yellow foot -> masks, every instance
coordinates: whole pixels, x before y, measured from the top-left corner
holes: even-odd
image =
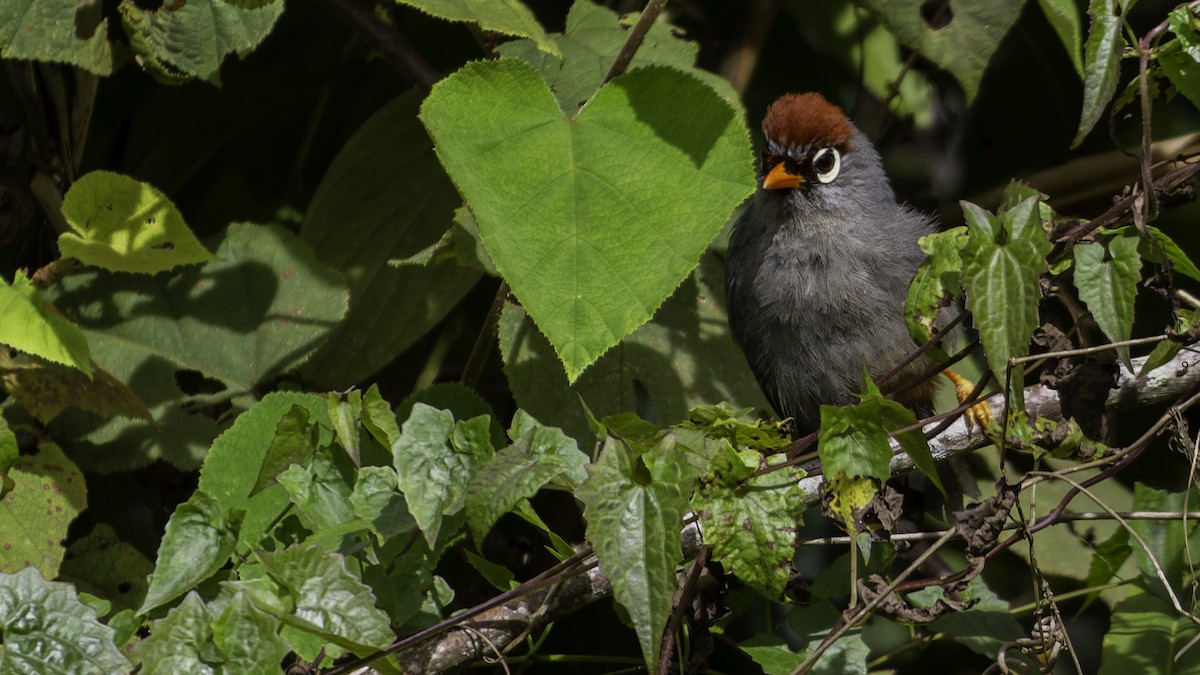
[[[979,401],[966,410],[965,415],[968,428],[978,425],[981,429],[987,429],[993,421],[991,410],[985,401]],[[961,403],[965,403],[969,398],[975,387],[974,383],[967,379],[950,368],[946,368],[942,371],[951,381],[955,387],[957,400]]]

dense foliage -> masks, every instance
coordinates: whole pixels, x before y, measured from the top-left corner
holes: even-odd
[[[437,672],[481,660],[560,671],[851,673],[886,670],[1200,673],[1194,501],[1200,440],[1192,425],[1200,378],[1190,356],[1200,334],[1192,193],[1200,166],[1200,3],[1076,0],[617,1],[281,0],[0,0],[0,388],[0,673],[348,672],[367,663],[378,672]],[[905,303],[914,346],[977,375],[974,400],[991,390],[992,425],[969,427],[949,390],[940,414],[922,421],[865,377],[859,404],[822,408],[820,432],[794,439],[766,406],[725,325],[722,259],[729,224],[755,188],[755,121],[778,93],[815,89],[838,101],[879,145],[901,197],[941,216]],[[968,339],[943,341],[941,311],[954,302],[970,310]]]

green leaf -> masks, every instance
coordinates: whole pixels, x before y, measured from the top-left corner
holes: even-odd
[[[1084,70],[1081,56],[1082,30],[1080,15],[1075,0],[1039,0],[1039,4],[1048,21],[1058,35],[1064,46],[1077,73],[1083,78]]]
[[[561,60],[562,54],[546,34],[534,15],[520,0],[493,0],[489,2],[474,2],[470,0],[395,0],[398,2],[418,9],[438,18],[458,22],[474,22],[487,31],[528,38],[534,41],[541,50]]]
[[[1079,127],[1071,148],[1077,147],[1095,126],[1116,90],[1120,74],[1121,40],[1120,32],[1122,20],[1117,14],[1117,8],[1114,0],[1090,0],[1088,12],[1091,18],[1089,33],[1084,49],[1084,103]]]
[[[238,540],[238,529],[244,513],[240,511],[227,512],[222,510],[221,503],[198,488],[186,502],[177,507],[168,522],[159,547],[155,570],[151,576],[146,597],[138,613],[143,615],[154,609],[170,602],[213,575],[228,561]]]
[[[290,625],[322,636],[360,655],[387,647],[395,638],[386,615],[377,608],[375,595],[349,568],[346,560],[341,554],[324,552],[316,544],[289,547],[279,552],[260,551],[257,555],[272,576],[287,587],[294,602],[294,612],[280,618]]]
[[[111,45],[108,39],[108,22],[97,13],[90,26],[77,24],[77,15],[83,19],[87,14],[75,0],[7,0],[0,4],[0,57],[13,60],[32,60],[71,64],[97,75],[111,75],[116,65]]]
[[[890,462],[893,453],[882,420],[878,400],[868,400],[860,404],[843,407],[823,405],[820,412],[821,421],[818,448],[824,475],[827,479],[842,475],[849,477],[867,476],[883,482],[890,478]]]
[[[960,294],[959,276],[962,268],[961,250],[967,243],[966,227],[959,226],[942,232],[923,236],[919,240],[919,246],[927,255],[918,268],[910,285],[904,306],[905,318],[910,335],[917,344],[924,344],[938,331],[940,313],[950,300]],[[948,360],[948,356],[942,346],[934,346],[928,353],[941,360]]]
[[[1172,10],[1169,15],[1169,25],[1177,37],[1175,41],[1164,46],[1158,62],[1173,85],[1196,107],[1200,107],[1200,35],[1196,28],[1193,10],[1186,6],[1181,5]]]
[[[253,494],[253,489],[269,448],[277,435],[279,421],[296,405],[303,406],[318,429],[329,427],[326,402],[320,395],[291,392],[274,392],[237,418],[232,426],[214,441],[201,469],[198,489],[212,496],[226,513],[239,510],[247,513],[239,531],[239,541],[245,544],[256,545],[269,524],[276,519],[289,502],[286,492],[281,486],[275,485]],[[330,433],[324,431],[316,444],[323,445],[331,442]]]
[[[390,448],[399,436],[400,432],[395,415],[387,401],[383,400],[376,385],[372,384],[364,396],[361,417],[361,423],[374,439],[386,448]]]
[[[740,117],[707,86],[675,70],[654,66],[632,71],[606,85],[572,121],[564,117],[547,85],[529,65],[510,59],[469,64],[437,85],[422,106],[421,117],[435,140],[439,157],[475,214],[485,247],[518,299],[553,345],[571,381],[622,338],[647,320],[692,269],[735,207],[753,190],[749,135]],[[685,124],[680,124],[679,109],[690,110]]]
[[[95,611],[78,600],[75,590],[69,584],[47,581],[33,567],[27,567],[14,574],[0,573],[0,638],[3,642],[1,669],[4,673],[127,673],[133,668],[113,643],[114,630],[98,622]]]
[[[66,408],[71,407],[91,412],[103,418],[119,415],[129,419],[152,420],[151,414],[144,403],[123,383],[101,368],[93,366],[90,378],[81,371],[61,365],[39,361],[16,363],[6,353],[0,353],[0,380],[5,388],[28,413],[43,424],[47,424]]]
[[[927,440],[919,427],[901,433],[897,430],[916,426],[918,419],[913,411],[897,402],[882,397],[882,393],[871,379],[869,373],[864,368],[864,402],[875,401],[879,407],[879,419],[885,430],[894,438],[920,471],[946,496],[946,491],[941,483],[936,464],[932,456]]]
[[[553,43],[562,51],[562,59],[555,58],[542,51],[531,40],[517,40],[504,43],[497,47],[498,54],[522,59],[538,69],[565,114],[572,115],[597,92],[628,36],[627,28],[616,12],[591,0],[576,0],[568,11],[564,32],[553,36]],[[627,69],[632,70],[652,64],[669,66],[696,76],[715,90],[722,99],[736,105],[739,98],[727,81],[712,73],[695,67],[700,45],[677,38],[674,27],[661,18],[652,25]]]
[[[723,262],[712,248],[702,256],[700,265],[659,309],[653,320],[634,331],[583,373],[573,384],[569,384],[550,344],[519,306],[507,303],[502,313],[499,331],[505,373],[518,404],[534,416],[560,427],[582,444],[591,445],[595,440],[580,400],[599,417],[635,409],[663,426],[683,422],[695,406],[724,400],[733,408],[750,407],[768,411],[767,403],[730,334],[725,310]]]
[[[1010,612],[1007,603],[999,599],[986,585],[980,577],[975,577],[957,599],[965,601],[979,599],[978,603],[969,609],[946,613],[929,624],[931,629],[948,633],[956,641],[979,654],[994,658],[1003,644],[1027,636],[1025,631]]]
[[[4,418],[0,415],[0,501],[15,488],[15,483],[9,474],[19,457],[19,445],[15,435]]]
[[[697,472],[680,453],[670,436],[649,452],[637,456],[622,441],[609,437],[595,465],[588,465],[588,478],[575,492],[585,506],[584,516],[587,523],[587,538],[595,548],[601,568],[613,584],[614,598],[627,613],[635,628],[649,671],[656,672],[662,637],[671,609],[672,598],[677,588],[676,567],[682,561],[679,533]]]
[[[183,601],[162,619],[155,621],[151,627],[150,636],[135,644],[135,652],[143,664],[140,672],[149,675],[166,675],[183,672],[200,673],[215,673],[219,662],[219,657],[210,647],[213,635],[211,625],[212,617],[197,593],[193,591],[187,594]]]
[[[748,655],[762,668],[764,675],[790,675],[803,664],[807,657],[807,653],[803,651],[798,653],[791,651],[783,639],[773,635],[766,635],[753,638],[745,643],[738,645],[739,649]],[[769,640],[773,644],[761,644]]]
[[[1139,377],[1146,375],[1173,359],[1183,347],[1183,343],[1172,339],[1165,339],[1158,344],[1154,348],[1146,358],[1139,373]],[[1176,333],[1185,334],[1196,326],[1200,324],[1200,314],[1193,310],[1182,309],[1178,313],[1178,318],[1174,329]]]
[[[1075,284],[1083,301],[1101,329],[1114,342],[1127,340],[1131,337],[1133,325],[1134,302],[1140,280],[1141,258],[1137,252],[1139,241],[1138,237],[1117,237],[1108,241],[1107,246],[1097,242],[1076,245],[1073,250],[1075,262]],[[1118,352],[1127,369],[1132,370],[1129,358],[1129,347],[1121,347]]]
[[[111,601],[115,611],[135,610],[142,604],[148,587],[147,577],[154,569],[154,564],[133,545],[120,539],[113,527],[101,522],[87,535],[72,543],[67,551],[58,575],[58,580],[72,582],[79,591],[91,593]]]
[[[494,419],[495,414],[491,406],[473,389],[458,382],[441,382],[412,393],[395,407],[395,418],[402,422],[407,420],[416,404],[420,403],[453,413],[456,419],[464,420],[486,414],[493,419],[489,427],[493,444],[497,446],[505,443],[504,431]]]
[[[1145,588],[1156,596],[1167,600],[1169,596],[1160,579],[1150,558],[1151,555],[1162,570],[1167,580],[1173,585],[1176,596],[1181,598],[1187,564],[1187,535],[1182,519],[1168,520],[1136,520],[1130,524],[1150,549],[1149,554],[1139,545],[1133,547]],[[1184,494],[1167,492],[1150,488],[1140,482],[1135,484],[1133,510],[1142,511],[1182,512],[1184,508]]]
[[[1155,673],[1192,674],[1200,672],[1200,653],[1194,647],[1176,659],[1176,655],[1182,647],[1190,642],[1200,630],[1192,621],[1181,615],[1167,602],[1135,587],[1130,594],[1113,608],[1111,625],[1104,637],[1099,675],[1124,675],[1128,673]]]
[[[493,563],[469,550],[465,551],[468,563],[490,584],[502,592],[510,591],[516,586],[514,573],[502,565]]]
[[[291,500],[311,525],[311,529],[318,531],[354,522],[356,518],[349,502],[352,488],[347,479],[339,470],[331,449],[326,447],[318,449],[307,467],[294,463],[279,475],[278,480],[288,492]]]
[[[82,263],[116,271],[154,274],[183,265],[203,263],[213,259],[213,255],[203,247],[188,228],[176,206],[162,193],[150,185],[120,174],[104,171],[93,171],[75,181],[63,199],[62,214],[74,231],[61,234],[58,243],[63,256],[78,258]]]
[[[1123,527],[1118,527],[1111,536],[1096,546],[1094,556],[1089,564],[1086,580],[1086,586],[1090,588],[1097,588],[1109,583],[1116,575],[1133,551],[1130,542],[1129,531]],[[1100,596],[1100,590],[1089,592],[1085,605],[1090,603]]]
[[[212,262],[150,277],[86,270],[66,276],[55,288],[55,303],[84,328],[96,362],[131,387],[153,412],[155,425],[113,418],[99,425],[92,415],[66,410],[51,427],[55,435],[78,445],[92,444],[105,448],[90,453],[109,470],[139,466],[162,456],[180,467],[195,468],[219,428],[203,407],[227,401],[237,409],[248,407],[259,385],[299,366],[328,336],[346,312],[348,295],[340,275],[316,262],[312,252],[293,235],[276,225],[231,224]]]
[[[361,125],[330,164],[307,209],[300,228],[300,237],[312,247],[320,261],[346,273],[351,297],[350,310],[332,338],[305,368],[306,377],[338,390],[357,383],[389,363],[445,317],[480,277],[478,272],[445,260],[425,267],[391,267],[386,261],[408,256],[435,242],[449,226],[453,212],[462,202],[436,158],[427,135],[416,117],[421,92],[414,90],[387,103]]]
[[[12,488],[0,501],[0,570],[11,573],[28,566],[34,567],[45,576],[57,576],[64,554],[63,542],[66,538],[69,525],[87,507],[87,491],[83,474],[58,446],[48,442],[39,443],[37,454],[18,456],[7,473],[12,482]]]
[[[1181,273],[1200,282],[1200,271],[1185,252],[1178,246],[1171,237],[1161,230],[1152,226],[1145,226],[1151,238],[1139,238],[1138,252],[1144,259],[1159,264],[1169,261],[1172,267],[1173,271]],[[1117,229],[1119,233],[1132,235],[1138,233],[1134,225]]]
[[[723,568],[771,600],[779,601],[792,575],[792,562],[797,547],[797,529],[802,523],[801,517],[806,505],[797,483],[805,473],[794,466],[744,480],[760,467],[761,454],[752,450],[737,452],[727,445],[712,456],[700,491],[693,500],[693,509],[699,515],[706,543],[712,546],[713,559],[722,564]],[[787,458],[779,453],[765,459],[767,467]]]
[[[251,497],[277,482],[279,475],[289,467],[295,464],[306,464],[310,462],[316,449],[317,437],[317,427],[310,420],[309,414],[304,405],[294,404],[279,420],[276,426],[274,435],[259,468],[258,475],[250,492]]]
[[[222,667],[227,673],[265,673],[277,671],[283,659],[290,650],[290,646],[278,636],[279,624],[275,618],[255,607],[246,593],[238,592],[232,599],[212,626],[213,640],[225,657]]]
[[[864,5],[876,13],[901,43],[917,51],[940,67],[951,73],[964,89],[968,105],[975,99],[986,66],[1003,38],[1019,17],[1024,1],[994,2],[987,0],[959,0],[948,6],[949,11],[943,19],[945,25],[927,20],[923,15],[926,2],[922,0],[865,0]]]
[[[131,45],[145,59],[168,67],[185,75],[207,80],[217,75],[223,58],[234,52],[243,57],[250,53],[271,31],[284,9],[284,2],[276,2],[259,9],[245,9],[221,0],[188,0],[184,3],[145,11],[132,2],[122,2],[119,7],[126,32],[130,34]]]
[[[483,416],[456,423],[451,412],[438,410],[424,404],[416,404],[392,450],[399,485],[409,509],[431,548],[435,548],[442,525],[443,516],[460,510],[468,486],[475,473],[495,455],[486,431],[490,420]]]
[[[398,481],[396,472],[390,467],[364,466],[357,473],[355,486],[349,497],[349,503],[356,517],[369,524],[381,541],[393,538],[417,528],[416,522],[409,512],[403,496],[398,490]]]
[[[968,224],[968,243],[962,251],[963,264],[962,281],[967,294],[967,306],[974,318],[988,363],[998,383],[1005,384],[1009,358],[1027,355],[1031,335],[1038,324],[1038,306],[1041,296],[1039,276],[1047,270],[1046,256],[1052,248],[1038,218],[1038,199],[1030,197],[996,217],[972,203],[961,202]],[[1022,384],[1018,378],[1007,393],[1012,399],[1012,410],[1024,410]]]
[[[482,543],[489,530],[501,516],[511,510],[523,499],[532,497],[548,482],[561,475],[572,486],[581,483],[586,477],[584,466],[588,460],[587,455],[580,451],[576,442],[557,428],[543,426],[519,409],[514,420],[513,443],[497,452],[494,459],[476,473],[466,491],[466,515],[468,525],[478,548],[482,548]],[[518,434],[515,429],[523,425],[522,431]]]
[[[42,299],[22,272],[17,271],[11,285],[0,282],[0,343],[53,362],[70,366],[91,375],[89,344],[83,332]]]
[[[327,394],[328,411],[337,439],[356,466],[361,466],[361,459],[359,421],[362,414],[362,391],[355,389],[347,393],[344,397],[334,392]]]

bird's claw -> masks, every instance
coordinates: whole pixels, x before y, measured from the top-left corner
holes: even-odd
[[[964,414],[968,428],[978,427],[985,430],[990,427],[994,419],[990,406],[984,400],[976,402],[967,409]],[[943,372],[955,386],[956,397],[960,404],[967,402],[974,391],[976,385],[950,368],[946,368]]]

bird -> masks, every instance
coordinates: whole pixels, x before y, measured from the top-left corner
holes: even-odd
[[[914,273],[925,257],[917,240],[936,229],[932,219],[897,200],[874,145],[839,107],[817,93],[786,94],[770,105],[762,122],[764,139],[756,193],[732,229],[726,256],[726,292],[729,324],[763,393],[780,418],[789,418],[800,436],[820,427],[820,406],[854,404],[863,389],[864,367],[876,381],[916,350],[904,320],[904,300]],[[908,388],[898,399],[920,413],[930,413],[936,381],[931,379]],[[923,355],[883,385],[886,394],[934,367],[932,358]],[[961,401],[973,390],[972,383],[951,370],[947,372]],[[986,407],[977,410],[983,427],[987,421]]]

